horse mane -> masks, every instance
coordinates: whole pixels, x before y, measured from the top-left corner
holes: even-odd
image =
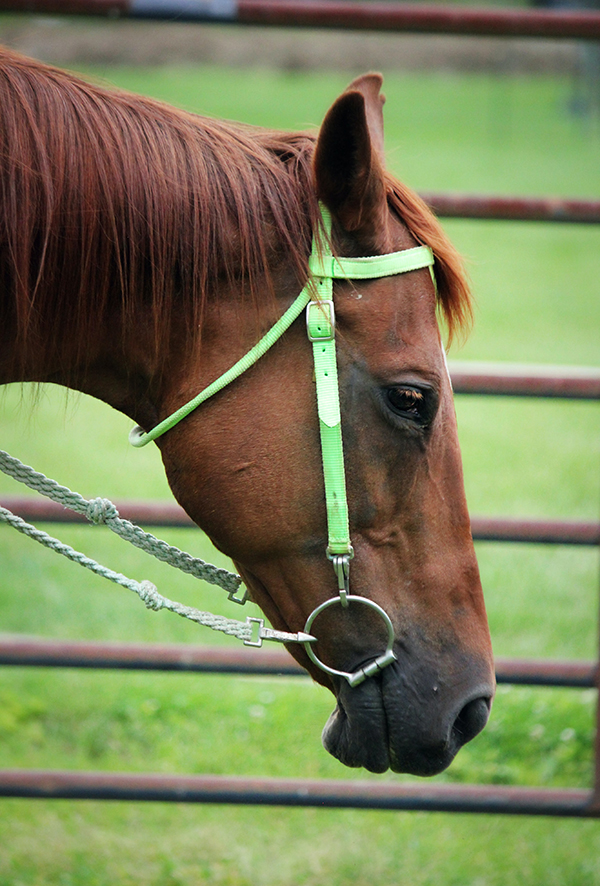
[[[61,339],[77,342],[79,361],[92,352],[99,326],[107,319],[123,318],[122,329],[151,318],[155,356],[165,353],[175,317],[187,317],[191,345],[200,335],[205,305],[218,284],[233,284],[259,306],[272,291],[270,268],[284,260],[303,284],[312,230],[319,212],[313,184],[312,163],[315,136],[307,133],[282,133],[197,116],[146,98],[86,82],[67,73],[3,49],[0,53],[0,286],[6,294],[0,308],[0,324],[13,330],[21,353],[49,354],[60,363]],[[427,205],[390,175],[388,179],[388,200],[418,239],[429,244],[435,252],[439,300],[451,334],[469,318],[470,302],[460,260]]]

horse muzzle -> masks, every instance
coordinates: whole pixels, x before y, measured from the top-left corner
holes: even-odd
[[[397,658],[379,674],[353,687],[345,679],[335,679],[337,704],[323,731],[323,744],[327,751],[349,767],[363,767],[372,772],[383,772],[390,768],[395,772],[431,777],[447,768],[461,747],[481,732],[488,720],[495,687],[486,667],[474,661],[462,663],[460,676],[450,673],[442,680],[439,667],[418,662],[403,649],[397,649]]]

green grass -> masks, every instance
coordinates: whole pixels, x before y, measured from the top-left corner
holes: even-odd
[[[600,829],[595,822],[324,810],[293,810],[151,804],[4,800],[0,804],[0,885],[127,886],[350,884],[476,886],[600,886]],[[0,672],[0,757],[2,766],[351,778],[374,777],[342,768],[320,748],[319,734],[333,703],[328,693],[308,680],[6,668]],[[560,79],[409,76],[386,77],[388,158],[394,169],[415,188],[597,197],[600,186],[600,140],[593,128],[567,115],[571,84]],[[468,259],[477,299],[477,326],[459,358],[599,365],[600,308],[596,282],[600,231],[590,227],[447,221],[445,227]],[[471,513],[598,520],[600,497],[600,412],[596,404],[463,397],[456,400]],[[593,658],[597,647],[598,562],[595,550],[485,543],[478,551],[496,654],[530,657]],[[118,498],[170,498],[156,449],[134,451],[127,443],[128,420],[91,400],[47,388],[33,405],[29,394],[13,387],[0,396],[1,446],[85,495]],[[150,613],[130,594],[4,530],[0,534],[0,630],[67,638],[177,642],[235,642],[209,635],[168,613]],[[488,727],[438,780],[583,787],[590,786],[595,692],[501,687]],[[281,127],[315,126],[345,81],[342,76],[211,69],[93,71],[117,83],[202,112]],[[224,595],[147,559],[102,529],[62,527],[59,535],[76,547],[135,578],[149,578],[172,598],[239,617],[239,610]],[[223,562],[200,532],[164,530],[166,539],[196,554]],[[12,481],[0,477],[0,492],[21,492]]]

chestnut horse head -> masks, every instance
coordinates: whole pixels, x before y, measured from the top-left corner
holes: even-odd
[[[358,79],[333,103],[317,135],[266,131],[197,117],[142,98],[103,89],[8,52],[0,53],[0,381],[52,381],[95,395],[150,430],[234,364],[286,310],[307,282],[309,254],[323,204],[333,219],[328,246],[339,257],[385,256],[426,244],[433,251],[435,283],[428,267],[363,280],[343,279],[333,282],[337,329],[337,360],[350,535],[354,552],[350,593],[378,604],[393,624],[394,654],[383,669],[356,686],[316,666],[300,644],[289,649],[313,677],[336,694],[337,705],[322,735],[326,748],[346,765],[427,775],[439,772],[486,723],[494,689],[491,648],[464,492],[452,392],[436,317],[440,308],[451,332],[469,319],[469,298],[458,258],[428,208],[384,169],[381,77],[371,74]],[[276,628],[301,632],[314,608],[338,595],[336,577],[327,558],[327,516],[311,347],[300,318],[254,366],[157,440],[174,496],[217,546],[233,559],[253,598]],[[333,671],[354,672],[382,654],[387,629],[377,610],[359,605],[325,607],[313,622],[315,657]]]

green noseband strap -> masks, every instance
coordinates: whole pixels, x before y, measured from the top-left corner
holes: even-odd
[[[314,237],[309,264],[310,278],[302,291],[285,313],[260,341],[233,366],[190,401],[146,433],[138,426],[132,429],[129,438],[133,446],[142,447],[170,430],[200,405],[240,376],[269,350],[306,308],[307,330],[313,349],[328,527],[328,555],[333,561],[339,581],[340,593],[344,600],[348,587],[348,563],[353,554],[350,538],[343,451],[335,339],[335,316],[333,300],[333,279],[359,280],[379,278],[428,267],[433,278],[434,255],[429,247],[421,246],[385,255],[359,258],[340,258],[331,253],[331,214],[321,205],[321,227]]]

